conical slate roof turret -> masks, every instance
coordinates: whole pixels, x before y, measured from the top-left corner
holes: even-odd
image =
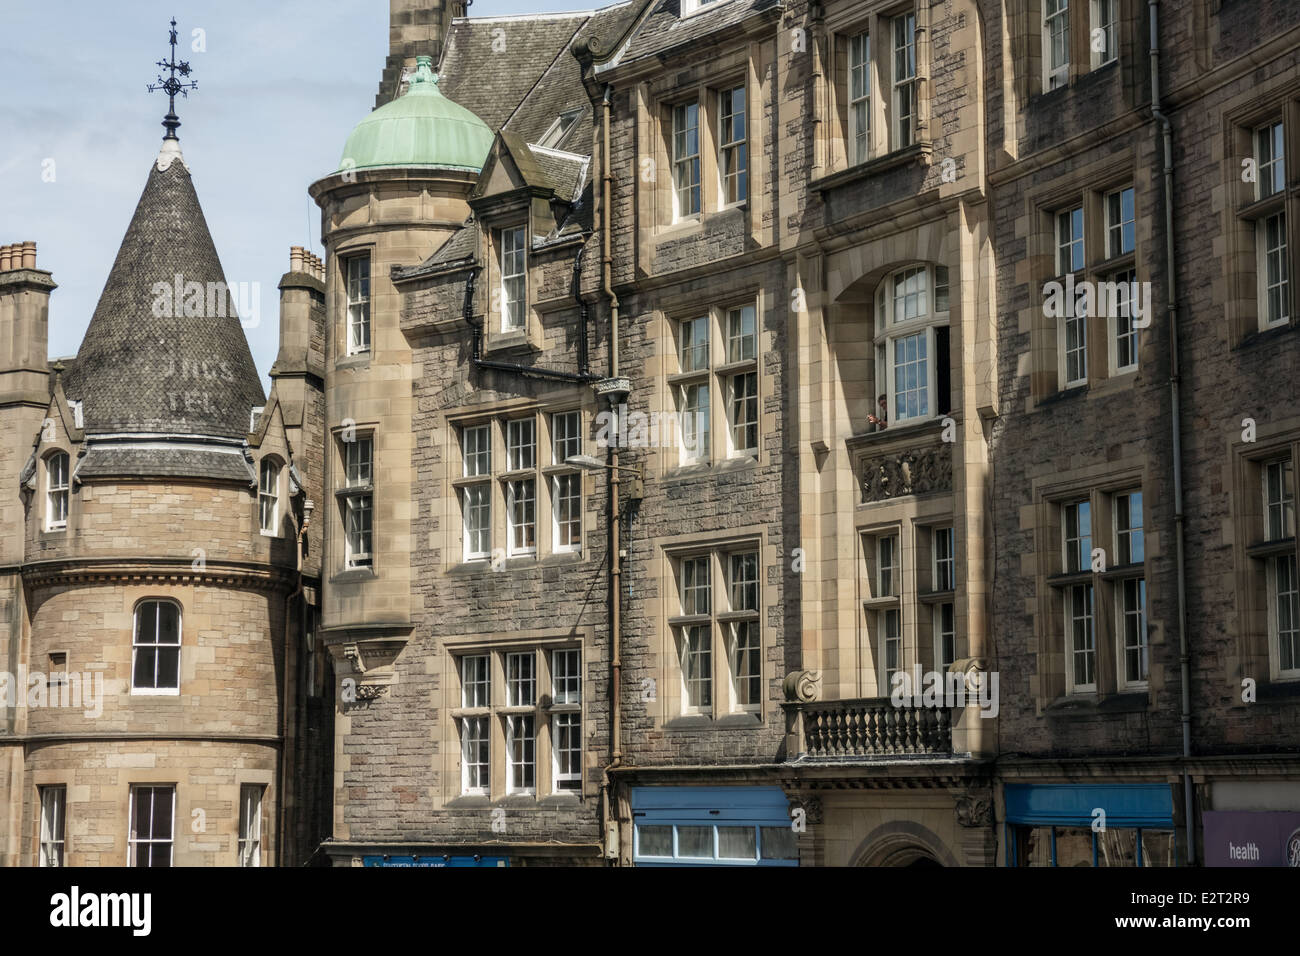
[[[95,436],[146,436],[176,442],[198,439],[242,440],[250,428],[250,409],[263,404],[264,394],[222,267],[177,141],[168,139],[153,166],[64,389],[69,399],[82,401],[85,432],[92,443]],[[186,473],[184,464],[160,461],[161,474]],[[148,457],[138,454],[131,456],[141,462]]]

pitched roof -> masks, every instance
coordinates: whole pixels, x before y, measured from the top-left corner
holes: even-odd
[[[488,18],[458,18],[452,21],[438,67],[443,93],[476,114],[495,132],[500,130],[561,54],[568,57],[569,42],[592,15],[588,12]]]
[[[65,373],[64,388],[69,398],[83,401],[83,418],[87,435],[115,433],[185,434],[242,440],[248,430],[250,408],[264,403],[263,390],[188,170],[173,140],[154,163],[76,358]]]
[[[241,454],[226,451],[171,447],[145,448],[91,444],[73,471],[76,479],[128,477],[157,477],[200,478],[246,484],[255,483],[255,475]]]

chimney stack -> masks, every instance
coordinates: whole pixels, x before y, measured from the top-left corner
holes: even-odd
[[[27,441],[23,409],[43,408],[49,399],[48,330],[49,293],[56,287],[50,273],[36,268],[36,242],[28,241],[0,246],[0,424],[4,433],[17,440]],[[35,428],[39,426],[44,411],[35,411]]]

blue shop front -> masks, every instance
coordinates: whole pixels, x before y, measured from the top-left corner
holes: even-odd
[[[780,787],[632,787],[630,793],[634,827],[633,863],[637,866],[798,866],[797,838],[786,795]]]
[[[1173,795],[1169,784],[1006,784],[1004,789],[1005,811],[1004,836],[1005,866],[1173,867],[1177,865],[1180,843],[1173,816]]]

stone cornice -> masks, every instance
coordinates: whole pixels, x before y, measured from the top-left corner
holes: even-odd
[[[249,562],[218,562],[159,557],[155,558],[89,558],[59,559],[27,563],[21,569],[25,584],[32,587],[55,585],[99,583],[141,583],[183,585],[207,585],[275,592],[292,590],[297,585],[299,576],[293,569]]]

